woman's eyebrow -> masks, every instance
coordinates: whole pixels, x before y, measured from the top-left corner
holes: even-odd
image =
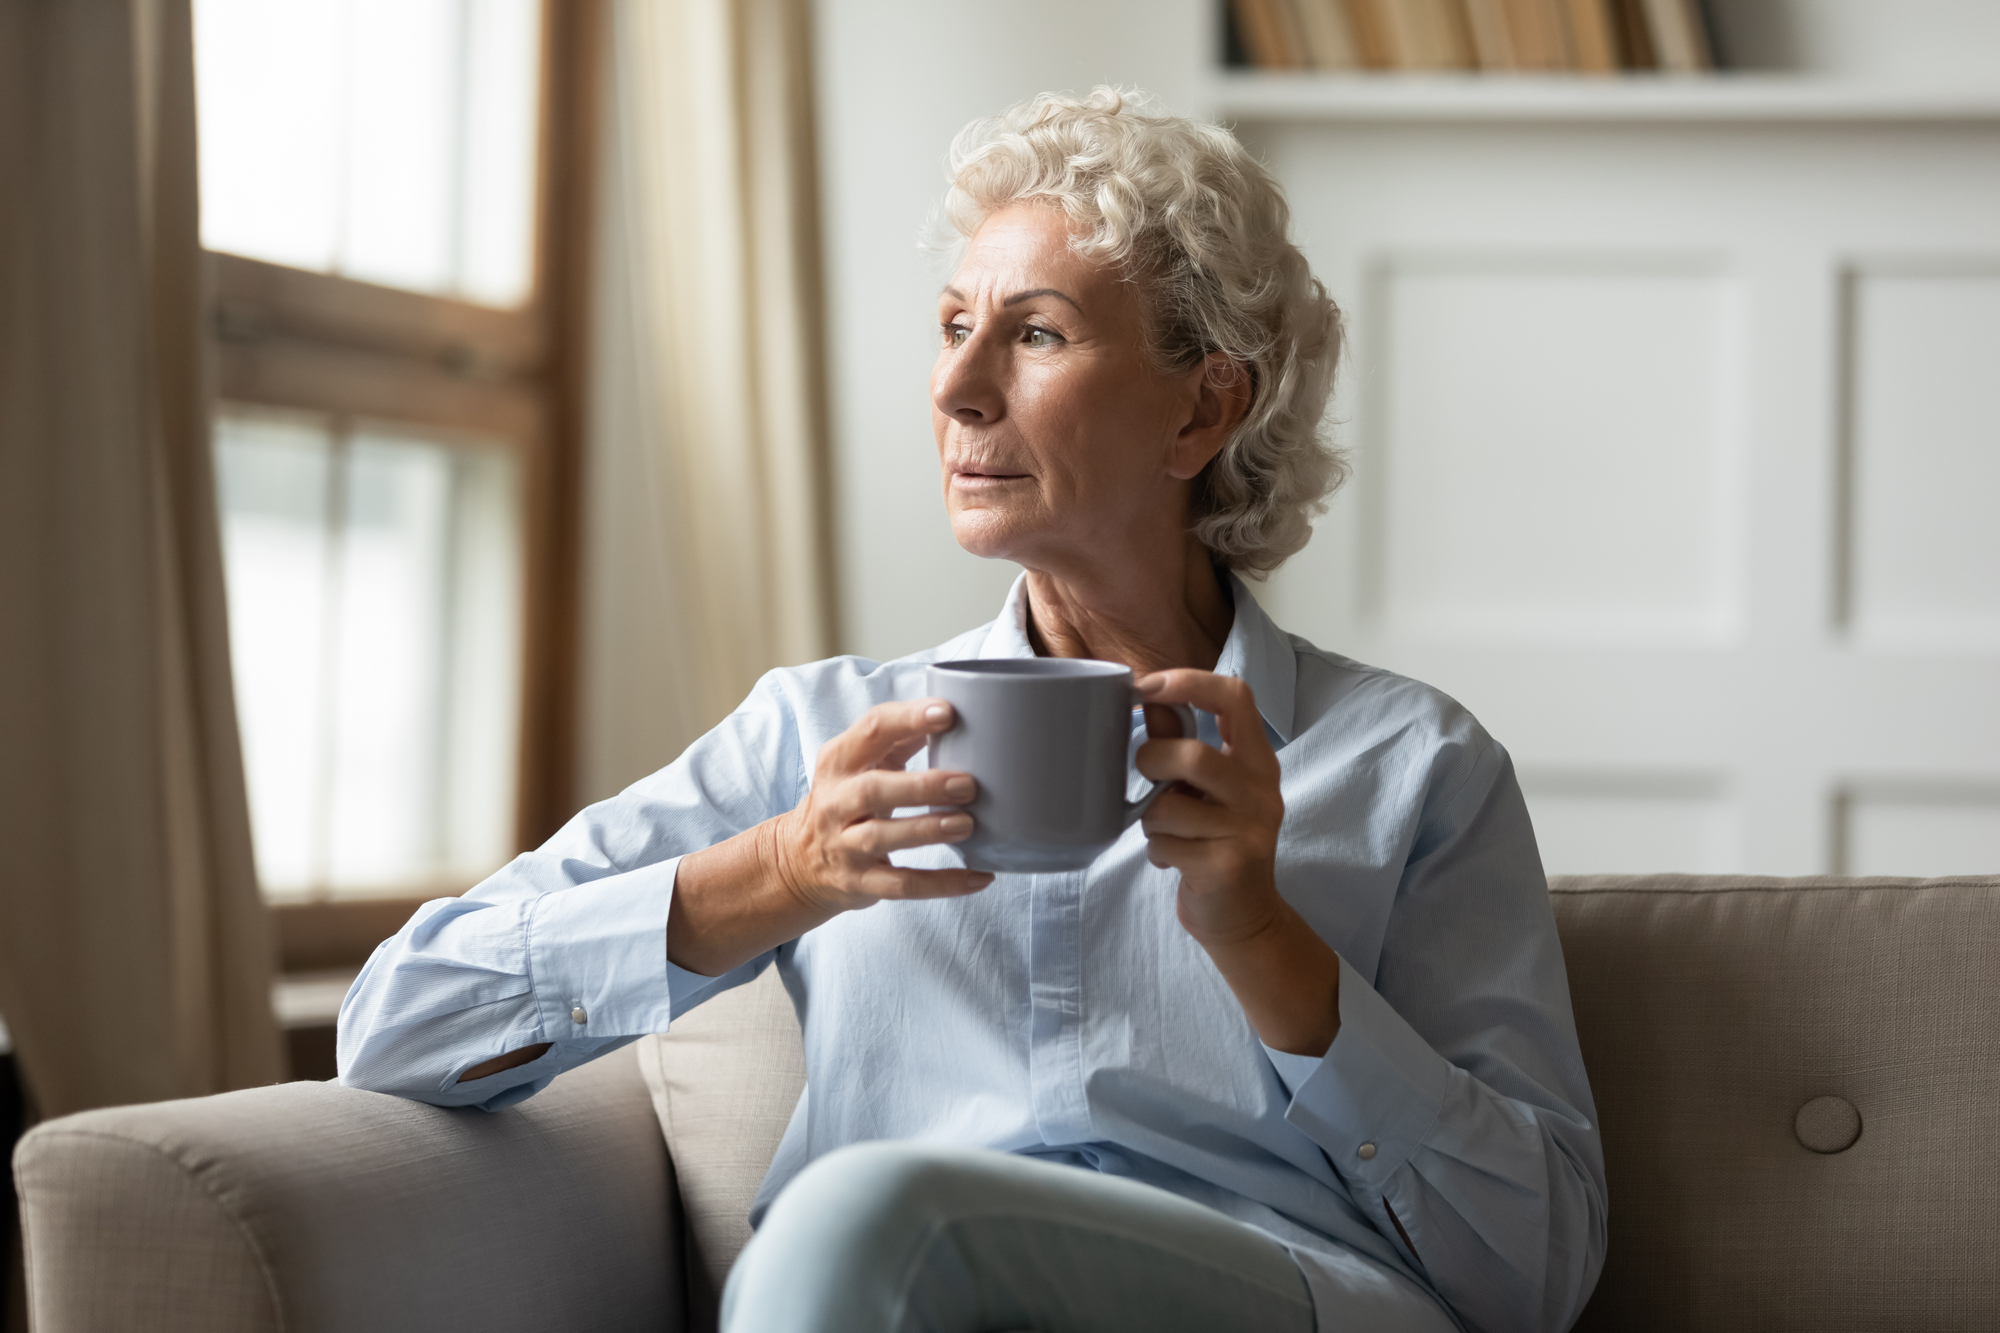
[[[1005,298],[1001,305],[1008,306],[1041,296],[1052,296],[1062,300],[1071,305],[1080,314],[1084,313],[1080,304],[1066,294],[1058,290],[1049,288],[1041,288],[1016,293]],[[951,286],[945,286],[940,294],[962,302],[968,300],[963,293]]]
[[[1002,302],[1003,306],[1009,306],[1041,296],[1053,296],[1066,302],[1082,314],[1082,307],[1075,300],[1059,290],[1048,288],[1040,288],[1016,293],[1007,297]]]

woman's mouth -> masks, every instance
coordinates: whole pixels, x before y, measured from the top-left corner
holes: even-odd
[[[1008,473],[993,469],[961,467],[953,470],[953,480],[956,485],[976,489],[984,489],[1029,479],[1027,474]]]

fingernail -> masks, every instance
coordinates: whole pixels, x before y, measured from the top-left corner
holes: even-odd
[[[951,710],[949,705],[939,703],[930,705],[925,711],[926,721],[934,725],[943,725],[949,722],[951,717]]]
[[[962,804],[971,801],[976,793],[976,784],[970,776],[959,775],[951,778],[945,784],[945,794],[948,800],[954,803]]]
[[[992,873],[984,872],[972,872],[967,877],[967,883],[976,888],[983,888],[991,884],[995,877]]]
[[[1144,676],[1135,682],[1135,687],[1141,695],[1149,697],[1159,691],[1163,683],[1162,679],[1158,674]]]
[[[942,833],[946,838],[954,840],[969,836],[973,827],[973,820],[970,815],[957,814],[944,817],[940,825]]]

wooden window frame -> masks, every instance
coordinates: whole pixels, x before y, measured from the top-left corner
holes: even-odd
[[[501,309],[209,251],[216,401],[480,433],[512,442],[520,464],[524,563],[521,704],[514,825],[517,848],[538,846],[568,818],[574,785],[582,435],[584,427],[592,231],[607,16],[604,0],[543,0],[532,296],[518,309]],[[272,903],[281,972],[357,967],[425,899],[405,896]],[[470,884],[446,884],[436,892],[462,892]]]

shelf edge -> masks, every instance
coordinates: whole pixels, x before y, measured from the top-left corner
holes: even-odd
[[[1487,75],[1344,75],[1247,73],[1213,75],[1206,91],[1211,113],[1218,119],[1236,122],[1570,122],[1967,123],[2000,122],[2000,88],[1968,87],[1929,88],[1766,75],[1566,77]]]

